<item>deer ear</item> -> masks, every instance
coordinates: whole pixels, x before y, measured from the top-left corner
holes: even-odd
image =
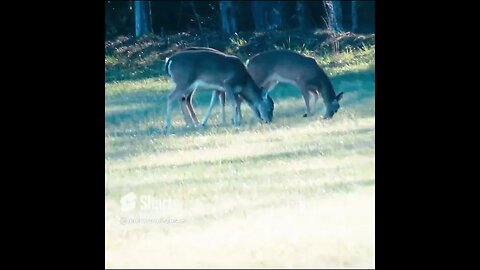
[[[336,96],[336,100],[339,101],[342,99],[344,93],[342,92],[341,92]]]

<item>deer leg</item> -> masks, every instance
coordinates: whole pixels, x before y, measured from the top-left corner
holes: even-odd
[[[222,110],[222,121],[225,126],[226,124],[226,120],[225,103],[225,99],[226,99],[225,95],[226,95],[224,91],[219,91],[219,99],[221,104]],[[236,94],[235,99],[239,108],[239,117],[240,121],[242,120],[241,109],[240,107],[242,100],[238,94],[237,96]],[[233,116],[232,118],[232,124],[233,122]]]
[[[241,104],[242,100],[240,96],[239,95],[235,95],[235,101],[237,105],[238,111],[237,110],[239,122],[242,122],[242,117],[241,108]]]
[[[187,127],[190,126],[194,125],[193,121],[196,119],[196,115],[191,106],[192,96],[193,98],[193,92],[192,92],[185,97],[180,98],[179,103],[180,103],[180,107]]]
[[[225,102],[225,92],[223,91],[218,91],[220,103],[221,104],[222,116],[222,121],[223,125],[226,125],[226,119]]]
[[[235,101],[237,104],[238,108],[236,112],[234,113],[236,113],[238,118],[241,123],[242,121],[242,107],[241,109],[242,101],[242,97],[241,99],[240,95],[235,95]],[[234,123],[233,116],[232,117],[232,124]]]
[[[226,97],[230,102],[232,107],[233,119],[233,124],[236,125],[240,125],[239,112],[239,107],[236,101],[235,95],[233,87],[226,87]]]
[[[316,112],[317,103],[319,98],[319,93],[317,89],[314,89],[310,92],[313,94],[314,98],[314,102],[312,110],[313,113]]]
[[[179,100],[185,93],[187,88],[183,86],[179,85],[178,85],[168,94],[167,99],[166,109],[165,126],[165,132],[168,134],[171,130],[172,125],[171,122],[171,116],[172,104],[175,100]]]
[[[188,97],[183,97],[179,99],[179,104],[184,118],[185,124],[186,122],[187,127],[193,125],[192,117],[191,116],[189,112],[189,110],[187,106],[187,101]]]
[[[202,120],[201,125],[204,126],[205,126],[211,114],[212,110],[216,103],[217,98],[219,95],[219,91],[214,90],[212,93],[211,101],[206,113],[203,119]]]
[[[310,102],[309,104],[310,98],[310,92],[307,87],[303,86],[301,86],[300,89],[305,102],[306,108],[306,113],[302,116],[305,117],[310,116],[312,115],[310,107]]]
[[[238,107],[237,116],[240,122],[242,121],[241,106],[242,99],[241,98],[239,95],[235,95],[235,101]],[[223,108],[223,112],[222,110],[224,124],[226,124],[226,120],[224,108]],[[224,107],[225,101],[225,93],[223,96],[223,105]],[[232,124],[234,124],[234,120],[232,115]]]
[[[191,93],[191,94],[187,96],[186,100],[186,104],[191,120],[193,120],[196,126],[197,125],[198,127],[199,123],[199,122],[195,112],[192,105],[192,98],[196,89]]]

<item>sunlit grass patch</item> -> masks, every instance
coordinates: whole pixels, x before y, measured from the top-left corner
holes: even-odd
[[[196,268],[201,267],[272,267],[331,268],[348,267],[361,268],[374,266],[375,122],[375,85],[374,46],[361,51],[353,50],[329,57],[317,59],[331,76],[336,92],[345,91],[339,112],[330,121],[319,118],[324,107],[320,99],[314,116],[303,118],[305,106],[299,90],[282,84],[271,92],[275,103],[274,122],[268,125],[258,123],[247,106],[241,106],[245,122],[239,127],[221,124],[219,105],[215,108],[208,126],[204,129],[186,128],[177,103],[173,105],[173,135],[162,135],[166,96],[172,84],[164,77],[105,83],[106,263],[108,267]],[[138,196],[148,196],[172,201],[175,205],[162,211],[142,211],[139,204],[132,212],[122,211],[121,198],[132,192]],[[121,218],[167,218],[182,219],[182,223],[134,224],[121,225]],[[203,116],[210,100],[210,91],[196,93],[194,104],[198,117]],[[227,106],[227,120],[231,118],[231,108]]]

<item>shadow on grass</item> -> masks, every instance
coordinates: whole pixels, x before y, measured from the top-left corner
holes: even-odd
[[[366,143],[360,142],[346,143],[335,149],[328,148],[319,150],[322,147],[317,147],[309,149],[304,149],[278,152],[269,154],[262,154],[246,157],[230,158],[217,160],[195,161],[190,163],[157,165],[151,166],[132,166],[122,169],[122,171],[128,171],[157,170],[161,171],[166,168],[172,168],[182,170],[188,170],[190,167],[195,166],[206,167],[220,165],[254,163],[270,160],[283,160],[294,159],[298,157],[312,157],[338,155],[338,151],[351,151],[349,150],[361,151],[375,148],[374,147],[374,141]],[[158,151],[152,148],[142,147],[137,147],[133,149],[124,149],[106,152],[106,158],[112,160],[126,158],[134,156],[139,153],[143,154],[148,153],[153,154]],[[354,132],[354,134],[360,134],[374,131],[374,128],[362,128]],[[335,136],[348,135],[352,134],[352,131],[347,131],[341,132],[330,133],[329,136]]]
[[[139,90],[128,92],[120,92],[112,94],[106,94],[105,105],[106,107],[111,106],[127,106],[147,104],[156,104],[160,105],[160,102],[166,102],[166,92],[164,91]]]
[[[135,124],[142,123],[149,119],[159,118],[160,113],[159,108],[153,105],[144,104],[144,108],[134,109],[130,109],[112,113],[105,113],[105,120],[107,128],[111,126],[119,125],[123,123],[129,123],[135,126]],[[124,132],[132,132],[128,130]]]
[[[126,137],[127,139],[122,145],[121,149],[111,150],[110,149],[105,152],[105,158],[111,160],[128,158],[140,154],[153,154],[159,151],[149,144],[153,137],[163,137],[162,133],[162,129],[156,128],[148,128],[140,131],[132,130],[121,131],[110,134],[111,136],[122,137]],[[330,132],[325,135],[336,137],[355,134],[356,135],[375,131],[375,128],[360,128],[351,130],[337,131]],[[166,149],[163,145],[161,151],[177,151],[183,149],[183,147],[168,146]],[[188,133],[184,129],[183,132]],[[189,130],[193,133],[195,131]],[[117,147],[111,147],[115,149]]]

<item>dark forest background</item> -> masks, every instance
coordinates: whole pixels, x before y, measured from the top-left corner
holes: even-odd
[[[221,5],[231,5],[233,11],[224,16],[235,18],[238,32],[267,30],[272,29],[285,30],[302,29],[327,29],[328,14],[325,2],[332,2],[341,6],[341,16],[339,20],[342,26],[342,30],[353,31],[359,33],[373,33],[375,22],[375,1],[370,1],[105,1],[105,31],[106,39],[113,39],[119,36],[135,35],[135,2],[141,2],[146,5],[139,5],[138,7],[147,9],[150,16],[151,30],[154,34],[165,35],[199,30],[199,25],[206,31],[223,31]],[[357,21],[357,28],[352,30],[352,4],[356,5]],[[261,29],[261,21],[268,21],[270,17],[269,25]],[[257,15],[262,13],[266,16]]]
[[[320,56],[372,45],[375,43],[375,1],[369,1],[105,1],[105,78],[107,82],[112,81],[147,78],[164,75],[163,63],[165,59],[177,51],[190,46],[207,46],[235,55],[244,61],[256,53],[274,49],[287,49],[306,54]]]

